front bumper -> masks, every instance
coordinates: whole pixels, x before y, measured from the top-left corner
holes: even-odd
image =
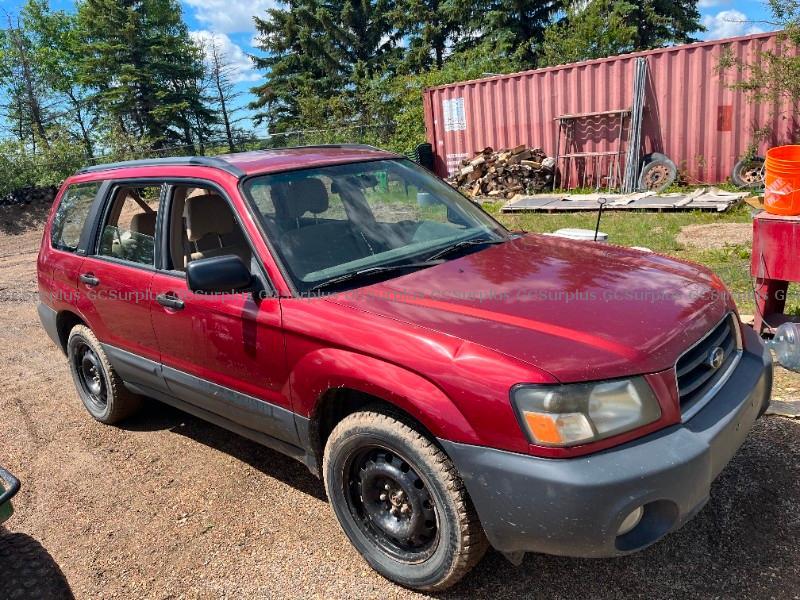
[[[618,447],[597,454],[571,459],[546,459],[440,440],[461,474],[491,544],[499,551],[510,553],[527,551],[578,557],[601,557],[621,555],[645,548],[690,520],[708,501],[711,484],[738,450],[755,421],[768,407],[772,383],[772,364],[769,352],[765,349],[761,356],[745,351],[737,368],[712,401],[688,421]],[[639,524],[626,535],[616,535],[627,514],[644,505],[644,514]],[[763,347],[757,339],[749,347]]]

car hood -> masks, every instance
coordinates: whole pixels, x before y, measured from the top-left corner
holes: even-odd
[[[672,367],[680,354],[717,324],[732,306],[723,284],[714,274],[704,268],[652,253],[591,242],[576,242],[550,236],[528,235],[421,271],[331,297],[331,301],[461,338],[526,362],[548,372],[562,382],[609,378],[660,371]]]

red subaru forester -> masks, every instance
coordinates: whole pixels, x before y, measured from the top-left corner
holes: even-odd
[[[490,544],[515,562],[527,551],[589,557],[621,555],[647,547],[688,521],[708,500],[710,486],[770,402],[772,361],[756,333],[741,324],[734,304],[718,277],[701,267],[643,251],[537,235],[513,234],[436,177],[403,157],[366,146],[340,145],[262,151],[211,158],[175,158],[112,164],[86,169],[66,181],[55,202],[38,257],[39,313],[44,329],[66,354],[79,395],[92,417],[111,424],[133,413],[143,396],[158,399],[299,459],[324,479],[330,503],[346,535],[375,570],[400,584],[423,590],[440,590],[455,583],[478,562]]]

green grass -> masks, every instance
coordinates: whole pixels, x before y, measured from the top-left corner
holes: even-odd
[[[750,247],[746,245],[728,245],[720,249],[703,250],[683,246],[675,239],[683,226],[695,224],[736,223],[751,223],[751,207],[744,205],[724,213],[694,211],[690,212],[654,213],[620,211],[603,213],[600,230],[608,234],[610,243],[628,246],[643,246],[657,252],[702,264],[716,272],[726,284],[733,295],[741,312],[751,315],[754,310],[752,282],[750,276]],[[543,233],[567,227],[594,229],[598,213],[558,213],[554,214],[536,213],[503,215],[499,211],[502,203],[491,203],[483,206],[509,229]],[[800,287],[790,285],[786,313],[800,314]]]

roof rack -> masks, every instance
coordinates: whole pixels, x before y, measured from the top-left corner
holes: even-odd
[[[162,166],[166,165],[171,166],[199,166],[210,167],[222,170],[236,177],[240,178],[245,176],[244,171],[222,159],[214,157],[192,156],[187,157],[171,157],[147,159],[134,160],[103,164],[96,165],[85,167],[78,172],[82,174],[134,167]]]
[[[81,174],[106,171],[125,168],[156,166],[201,166],[219,169],[239,178],[245,177],[246,173],[234,165],[220,157],[192,156],[172,157],[142,159],[87,166],[77,172]],[[283,150],[293,150],[307,148],[341,148],[381,150],[373,146],[365,144],[346,144],[324,144],[262,149],[261,152],[279,152]]]

